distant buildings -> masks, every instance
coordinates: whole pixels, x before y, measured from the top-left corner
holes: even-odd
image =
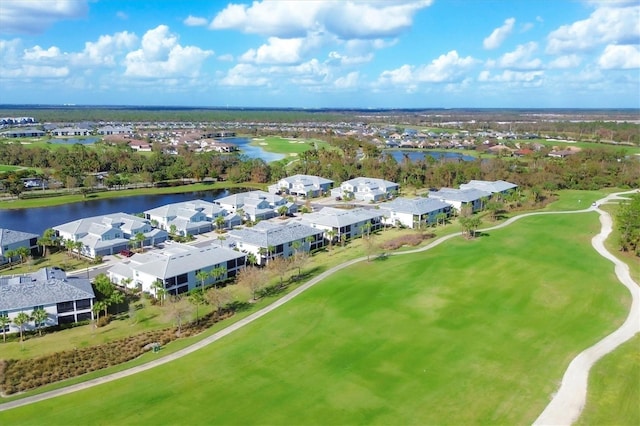
[[[258,190],[254,191],[244,192],[217,199],[213,201],[228,212],[235,213],[252,221],[269,219],[280,215],[280,209],[284,208],[287,214],[293,213],[297,211],[297,205],[278,195],[273,194],[263,191]]]
[[[339,187],[331,190],[331,196],[372,202],[385,200],[393,197],[399,191],[399,184],[382,179],[363,177],[358,177],[343,182]]]
[[[6,316],[13,320],[21,311],[30,315],[35,309],[44,309],[47,313],[47,317],[41,327],[47,327],[62,324],[66,324],[93,319],[92,309],[95,296],[89,278],[67,277],[65,272],[57,268],[44,268],[32,274],[9,276],[0,276],[0,316]],[[13,323],[4,328],[6,332],[19,332],[19,328]],[[23,330],[32,330],[36,328],[36,324],[31,322],[25,325]]]
[[[320,177],[311,175],[303,175],[300,174],[288,177],[282,179],[275,184],[269,186],[268,191],[273,194],[287,194],[304,197],[317,197],[325,194],[329,192],[333,186],[334,181]]]

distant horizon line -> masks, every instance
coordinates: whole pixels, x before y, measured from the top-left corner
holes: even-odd
[[[145,109],[149,110],[158,109],[168,110],[172,109],[183,110],[219,110],[242,111],[362,111],[366,112],[385,111],[636,111],[640,112],[640,107],[394,107],[271,107],[249,106],[199,106],[177,105],[144,105],[122,104],[75,104],[71,103],[57,104],[14,104],[4,103],[0,105],[0,109],[29,109],[66,108],[70,109],[77,108],[122,109]]]

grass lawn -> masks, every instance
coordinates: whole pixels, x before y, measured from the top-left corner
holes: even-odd
[[[640,379],[640,333],[633,338],[599,361],[590,372],[589,381],[589,389],[586,407],[576,425],[640,425]]]
[[[0,164],[0,172],[5,172],[19,170],[25,168],[20,166],[6,165]]]
[[[640,154],[640,147],[636,146],[622,145],[618,145],[606,143],[586,142],[570,142],[558,140],[538,139],[533,139],[529,140],[516,140],[513,142],[526,143],[539,143],[551,147],[556,146],[561,149],[565,149],[569,147],[578,147],[582,149],[591,149],[613,151],[617,151],[624,150],[627,155],[632,154]]]
[[[267,316],[212,345],[168,365],[84,391],[0,413],[0,424],[82,424],[90,417],[96,424],[523,424],[532,422],[544,408],[572,357],[617,327],[626,315],[629,299],[625,289],[616,282],[611,264],[596,254],[589,241],[600,227],[595,212],[586,214],[531,217],[472,241],[456,238],[427,252],[361,263],[338,273]]]
[[[330,145],[326,142],[319,139],[293,138],[287,138],[276,136],[268,136],[270,137],[258,138],[253,138],[251,144],[257,146],[261,146],[265,151],[290,155],[297,155],[303,152],[317,147],[317,149],[324,148],[330,149]]]

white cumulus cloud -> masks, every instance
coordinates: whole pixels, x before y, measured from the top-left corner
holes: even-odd
[[[607,7],[616,3],[606,2],[607,6],[596,9],[587,19],[578,21],[571,24],[562,26],[550,33],[547,38],[546,53],[553,54],[573,53],[579,50],[589,50],[604,44],[637,44],[640,40],[640,6],[636,5],[623,7]]]
[[[608,45],[600,57],[598,61],[599,66],[603,69],[633,69],[640,68],[640,49],[638,46],[626,45]]]
[[[190,15],[188,17],[184,19],[183,23],[188,26],[205,26],[208,24],[208,20],[206,18],[202,17],[198,17]]]
[[[254,62],[258,64],[291,64],[298,63],[302,60],[301,51],[304,46],[304,39],[300,38],[296,38],[284,39],[276,37],[270,37],[267,44],[262,45],[257,49],[251,49],[240,56],[240,60],[244,62]]]
[[[189,46],[184,47],[179,44],[177,36],[169,32],[169,27],[161,25],[149,31],[142,37],[142,48],[126,54],[125,62],[126,68],[125,75],[129,76],[149,78],[154,77],[162,78],[187,76],[194,76],[198,75],[203,62],[208,57],[213,55],[213,51],[200,49],[199,47]]]
[[[498,48],[511,33],[513,30],[514,25],[516,21],[515,18],[509,18],[505,20],[503,25],[493,30],[491,34],[483,40],[483,44],[484,48],[489,50]]]
[[[440,83],[461,81],[469,69],[478,62],[469,56],[463,58],[458,55],[457,51],[453,50],[433,60],[431,63],[419,66],[408,65],[406,64],[396,69],[382,72],[379,81],[381,83],[389,82],[394,84],[409,85],[414,85],[417,83]]]
[[[533,58],[533,54],[537,51],[537,43],[533,42],[529,42],[529,43],[518,45],[514,51],[506,53],[495,62],[498,67],[506,69],[519,70],[538,69],[542,67],[542,61],[537,58]]]
[[[269,37],[295,38],[303,36],[309,32],[329,32],[343,39],[360,38],[364,39],[393,37],[410,27],[415,13],[431,4],[432,0],[400,0],[391,2],[377,1],[337,1],[329,0],[305,1],[283,0],[254,1],[251,5],[239,4],[230,4],[213,19],[210,25],[210,29],[234,29],[247,33],[254,33]]]
[[[0,3],[0,33],[5,33],[9,34],[16,33],[36,34],[44,32],[46,29],[56,22],[64,20],[81,18],[87,15],[88,9],[87,0],[81,0],[2,0]]]

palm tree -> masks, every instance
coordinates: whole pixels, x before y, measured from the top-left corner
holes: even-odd
[[[145,238],[145,235],[141,232],[137,232],[134,237],[134,242],[140,249],[140,251],[142,251]]]
[[[218,235],[217,238],[220,242],[220,246],[223,247],[223,243],[226,239],[227,238],[223,235]]]
[[[74,248],[77,253],[79,259],[81,258],[82,248],[83,250],[84,244],[81,242],[83,241],[76,241],[74,244]]]
[[[437,224],[440,224],[441,221],[443,226],[445,223],[447,218],[447,214],[443,212],[436,214],[436,220]]]
[[[96,322],[100,321],[99,320],[101,310],[102,311],[106,311],[106,310],[108,306],[104,301],[96,301],[93,305],[92,310],[96,315]]]
[[[44,309],[40,308],[38,309],[34,309],[31,315],[31,317],[33,320],[37,329],[38,329],[39,334],[41,337],[42,333],[41,332],[42,328],[41,328],[48,318],[48,314]]]
[[[27,313],[23,312],[20,312],[13,320],[14,324],[19,327],[20,335],[20,339],[22,343],[23,341],[23,337],[24,327],[30,320],[31,322],[31,318]]]
[[[8,260],[10,271],[12,268],[12,262],[13,258],[17,256],[17,251],[15,250],[8,250],[4,253],[4,257]]]
[[[204,293],[205,281],[211,276],[213,275],[208,272],[203,270],[201,270],[196,273],[196,279],[198,279],[201,283],[201,289]]]
[[[206,303],[204,295],[204,289],[200,290],[198,289],[194,289],[188,293],[188,298],[189,302],[195,306],[196,310],[196,316],[195,321],[197,325],[199,321],[199,306]]]
[[[169,233],[171,237],[175,237],[177,233],[177,226],[175,224],[171,224],[169,228]]]
[[[110,295],[109,300],[109,304],[117,305],[123,303],[124,301],[124,297],[123,293],[117,290]]]
[[[18,255],[20,258],[21,263],[24,263],[29,255],[30,253],[30,251],[28,247],[22,246],[23,247],[19,247],[16,251]]]
[[[48,254],[48,247],[55,246],[57,241],[56,237],[55,232],[52,228],[47,228],[44,232],[41,238],[37,241],[38,245],[42,246],[42,254],[45,258]]]
[[[216,231],[219,233],[222,232],[225,222],[225,220],[223,216],[217,216],[215,220],[216,227]]]
[[[2,328],[3,336],[3,342],[6,342],[6,330],[7,326],[11,323],[11,321],[8,316],[6,316],[2,315],[1,317],[0,315],[0,328]]]
[[[257,262],[257,258],[255,254],[253,253],[248,253],[247,258],[247,262],[252,265],[255,265]]]
[[[218,266],[210,271],[209,273],[212,278],[214,278],[214,281],[217,281],[226,274],[227,269],[223,266]]]
[[[286,205],[281,205],[277,210],[281,217],[283,217],[287,215],[288,209]]]
[[[67,252],[68,257],[71,257],[72,250],[73,250],[75,246],[75,242],[71,239],[65,239],[63,244]]]
[[[336,231],[333,229],[330,230],[326,232],[329,242],[329,248],[331,251],[331,249],[333,245],[334,239],[336,235]]]
[[[167,293],[167,291],[164,286],[164,282],[159,278],[158,278],[153,282],[153,286],[155,293],[156,298],[158,298],[162,307],[164,299],[164,298]]]

